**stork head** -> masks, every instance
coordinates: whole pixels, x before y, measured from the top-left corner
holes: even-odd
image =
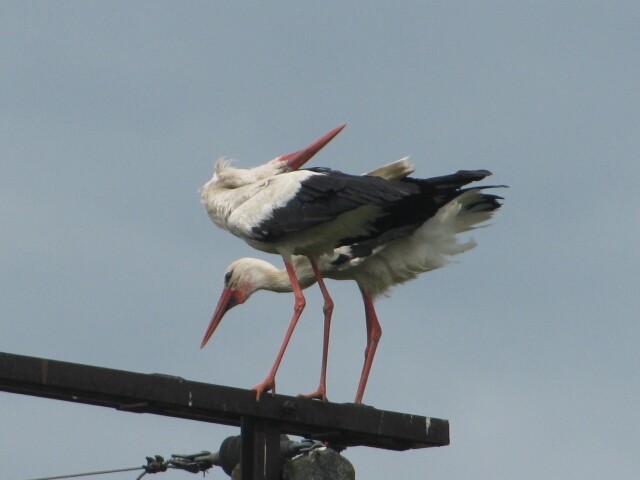
[[[299,169],[335,137],[347,124],[342,124],[324,135],[303,149],[295,152],[277,157],[266,164],[266,166],[277,169],[279,173],[284,173],[290,171],[294,171]]]
[[[234,189],[278,175],[299,169],[336,136],[347,124],[342,124],[321,137],[305,148],[290,154],[282,155],[266,163],[250,169],[233,168],[229,159],[222,158],[217,161],[213,178],[200,189],[203,200],[209,191],[220,188],[227,189]]]
[[[288,290],[292,291],[286,275],[282,271],[265,261],[253,258],[242,258],[229,265],[224,276],[224,288],[201,344],[201,349],[206,344],[218,326],[226,312],[235,306],[244,303],[256,290],[265,289],[277,291],[286,291],[288,283]]]

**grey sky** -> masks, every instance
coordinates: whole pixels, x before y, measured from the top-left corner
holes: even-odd
[[[160,372],[212,383],[249,387],[264,379],[291,315],[292,296],[261,293],[228,314],[206,349],[197,348],[220,292],[225,266],[240,256],[259,256],[280,265],[281,259],[260,254],[211,224],[199,202],[198,188],[210,178],[215,158],[225,155],[247,167],[297,149],[341,123],[349,125],[312,163],[358,174],[408,154],[416,164],[416,176],[435,176],[461,169],[487,168],[495,173],[489,182],[509,184],[505,204],[491,227],[473,233],[479,245],[446,269],[426,274],[377,303],[383,334],[364,402],[379,408],[450,419],[452,444],[445,448],[398,453],[356,448],[345,451],[362,479],[411,478],[463,479],[636,478],[640,472],[637,439],[640,422],[639,221],[640,79],[640,4],[636,2],[402,2],[261,2],[3,2],[0,8],[0,271],[1,351],[149,373]],[[20,479],[142,464],[146,455],[215,449],[234,429],[0,393],[2,478]],[[328,375],[328,398],[339,403],[353,401],[365,345],[364,316],[356,285],[329,283],[336,303]],[[278,376],[279,393],[295,394],[316,388],[321,354],[321,301],[318,289],[309,289],[307,307]],[[166,479],[188,478],[184,472],[168,472]],[[134,475],[118,473],[108,480],[131,480]]]

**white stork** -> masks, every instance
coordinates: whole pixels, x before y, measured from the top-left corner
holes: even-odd
[[[321,288],[325,299],[324,314],[324,334],[321,376],[318,389],[312,393],[301,396],[309,398],[319,398],[326,402],[326,370],[328,355],[328,346],[331,317],[333,304],[325,288]],[[202,349],[213,333],[225,312],[236,304],[243,303],[248,296],[243,298],[241,291],[226,289],[221,297],[201,345]],[[392,180],[406,177],[412,173],[414,169],[413,165],[408,161],[408,157],[404,158],[378,168],[363,175]],[[280,272],[286,276],[285,283],[288,287],[282,290],[275,291],[292,291],[292,285],[286,270]],[[311,282],[306,282],[302,285],[302,289],[316,282],[318,277],[314,274]],[[289,332],[281,349],[280,360],[291,334]],[[294,259],[297,265],[307,257],[294,256]],[[256,259],[245,259],[250,263],[254,260],[259,263],[264,263],[274,268],[269,264]],[[258,399],[262,391],[258,387],[254,387],[257,391]],[[311,268],[311,263],[307,259],[306,266]],[[330,303],[325,303],[328,297]]]
[[[408,178],[394,181],[370,176],[355,176],[325,169],[311,169],[280,174],[252,186],[241,202],[226,210],[223,216],[228,229],[257,249],[282,255],[285,265],[285,271],[265,267],[266,262],[248,261],[256,268],[246,268],[247,261],[240,261],[240,269],[232,268],[225,276],[225,288],[202,342],[204,346],[229,308],[245,301],[255,290],[293,291],[295,296],[294,313],[275,361],[265,380],[254,388],[258,399],[263,391],[275,390],[275,376],[288,342],[305,305],[302,289],[317,280],[325,302],[325,337],[320,388],[306,396],[326,399],[326,366],[329,328],[333,303],[324,284],[323,276],[340,279],[355,279],[359,284],[365,304],[368,337],[363,370],[355,402],[360,404],[381,331],[373,306],[373,299],[391,286],[414,278],[418,273],[442,266],[446,261],[446,257],[471,248],[474,243],[458,244],[455,234],[472,228],[490,217],[492,212],[499,207],[498,197],[481,193],[480,188],[461,188],[490,174],[487,170],[461,171],[454,174],[425,180]],[[294,255],[305,256],[308,264],[305,269],[303,260],[294,260]],[[205,185],[203,201],[208,208]]]

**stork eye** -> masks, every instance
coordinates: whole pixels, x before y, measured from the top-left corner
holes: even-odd
[[[226,273],[224,277],[224,284],[227,285],[228,285],[232,276],[233,272],[234,271],[230,271]]]

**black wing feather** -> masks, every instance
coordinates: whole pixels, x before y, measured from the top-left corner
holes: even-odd
[[[263,241],[276,241],[286,235],[306,230],[336,219],[339,215],[366,205],[378,207],[380,213],[371,223],[370,234],[352,237],[344,236],[334,247],[351,246],[352,255],[360,257],[369,255],[374,248],[396,238],[408,236],[447,203],[464,191],[463,186],[482,179],[491,174],[488,170],[462,170],[450,175],[426,179],[406,178],[396,181],[385,180],[377,177],[356,176],[326,169],[309,169],[321,174],[305,179],[295,197],[286,206],[273,210],[271,217],[252,229],[256,238]]]
[[[300,191],[284,206],[273,210],[270,217],[252,229],[256,238],[262,241],[276,241],[285,235],[303,231],[334,220],[340,215],[366,205],[382,207],[399,201],[403,198],[416,194],[418,190],[414,185],[388,181],[375,177],[366,177],[350,175],[340,172],[323,169],[321,174],[312,176],[302,181]]]

